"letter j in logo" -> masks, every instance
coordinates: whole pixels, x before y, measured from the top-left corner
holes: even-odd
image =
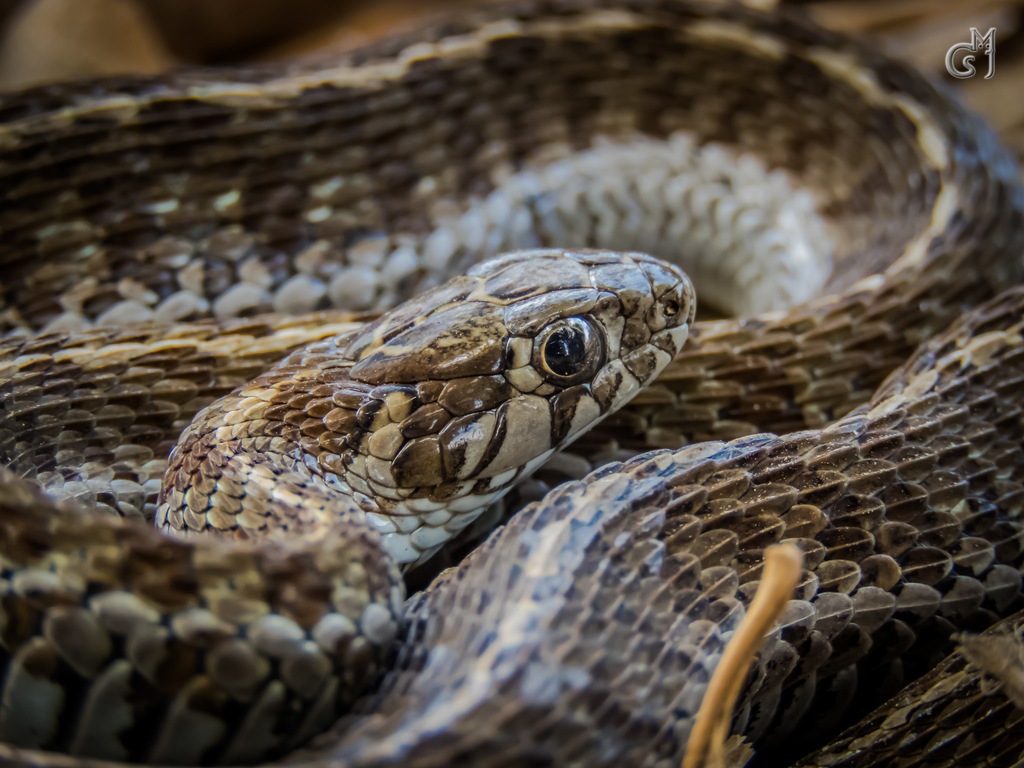
[[[945,60],[946,68],[950,75],[958,79],[965,79],[973,77],[976,73],[974,64],[975,54],[983,48],[989,62],[988,71],[984,79],[991,79],[994,73],[995,59],[995,40],[996,28],[990,28],[983,37],[977,29],[972,27],[970,30],[971,34],[971,41],[958,43],[952,46],[947,52]],[[958,51],[965,51],[970,52],[963,56],[961,66],[957,66],[955,56]]]

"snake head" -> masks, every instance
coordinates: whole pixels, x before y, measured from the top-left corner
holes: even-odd
[[[383,536],[386,549],[402,565],[423,561],[556,451],[629,400],[667,365],[685,340],[695,309],[692,285],[680,270],[645,255],[589,251],[538,250],[517,253],[489,261],[389,312],[356,332],[320,341],[299,349],[247,386],[211,405],[197,416],[170,457],[158,520],[167,530],[193,532],[212,530],[247,538],[332,524],[338,496],[354,501]],[[217,477],[208,476],[204,467],[215,467]]]
[[[366,474],[364,485],[394,498],[384,500],[386,514],[377,519],[383,532],[397,539],[393,551],[400,561],[420,560],[472,520],[488,505],[559,449],[632,398],[668,364],[683,344],[696,309],[691,281],[677,268],[642,254],[551,249],[518,252],[477,265],[466,274],[428,292],[379,318],[349,341],[343,353],[354,362],[349,374],[352,383],[372,387],[375,398],[403,403],[390,417],[363,422],[369,433],[358,437],[366,452],[348,467]],[[408,534],[400,526],[412,527],[411,516],[421,523]]]

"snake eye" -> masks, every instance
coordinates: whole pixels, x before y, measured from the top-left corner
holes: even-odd
[[[554,384],[565,386],[578,383],[592,375],[603,362],[603,347],[600,335],[586,319],[574,317],[552,323],[540,334],[535,345],[535,361],[537,369]]]

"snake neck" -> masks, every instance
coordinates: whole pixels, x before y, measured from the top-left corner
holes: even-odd
[[[398,455],[406,439],[440,432],[454,420],[437,402],[443,386],[373,385],[355,380],[349,375],[355,362],[345,351],[347,335],[311,345],[295,353],[244,388],[204,409],[185,431],[171,456],[156,521],[164,531],[185,537],[200,533],[222,534],[245,540],[322,535],[340,517],[362,513],[382,533],[387,551],[401,563],[415,563],[426,559],[551,454],[547,450],[528,463],[485,478],[446,479],[439,448],[433,457],[421,447]],[[478,460],[488,445],[484,426],[475,419],[457,421],[445,432],[447,464],[453,469]]]

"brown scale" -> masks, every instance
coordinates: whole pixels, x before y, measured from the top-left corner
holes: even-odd
[[[1018,288],[925,347],[868,405],[819,435],[745,438],[732,443],[653,453],[596,471],[584,484],[569,484],[514,517],[507,527],[410,605],[412,623],[398,669],[371,705],[384,714],[336,732],[317,750],[300,755],[299,763],[313,765],[326,758],[345,764],[399,765],[413,748],[420,764],[489,763],[498,754],[503,765],[575,759],[591,764],[676,765],[713,666],[757,587],[763,547],[778,538],[773,520],[805,551],[805,574],[750,673],[734,726],[763,750],[792,743],[798,731],[808,746],[841,723],[842,711],[858,712],[873,698],[904,677],[913,677],[945,651],[955,631],[978,629],[1024,604],[1020,575],[1023,554],[1008,543],[1024,541],[1024,532],[1014,500],[988,485],[950,482],[1024,435],[1019,415],[1004,419],[981,405],[1024,370],[1019,309],[1024,293]],[[899,743],[914,744],[907,756],[922,760],[943,756],[947,738],[971,766],[976,745],[994,743],[964,730],[956,719],[934,716],[920,686],[899,700],[924,720],[872,718],[807,764],[872,763]],[[839,485],[829,473],[843,474],[865,461],[882,462],[912,448],[916,459],[930,452],[941,482],[928,486],[921,510],[903,494],[884,502],[886,487]],[[977,687],[978,678],[953,675],[927,684],[962,692],[968,707],[993,724],[1010,765],[1022,755],[1012,729],[1020,716]],[[415,730],[427,708],[470,682],[490,685],[470,707],[440,714],[443,737]],[[790,494],[778,510],[733,516],[758,487],[779,498],[779,485],[811,487],[819,483],[821,507]],[[934,416],[959,433],[994,430],[994,438],[973,457],[949,451],[943,434],[920,426]],[[970,521],[978,504],[992,510],[988,536],[951,536],[946,530]],[[973,358],[971,339],[983,329],[999,336]],[[556,584],[571,584],[551,606],[536,602]],[[502,628],[524,609],[531,622],[508,634]],[[880,501],[902,511],[909,522],[889,522]],[[509,659],[510,668],[491,668],[483,649]],[[503,727],[479,740],[480,723],[496,718]],[[1019,464],[1004,464],[1004,483],[1020,480]],[[957,699],[935,693],[936,713]],[[811,469],[826,454],[837,469]],[[836,525],[860,508],[857,525]],[[502,551],[517,551],[516,562],[501,563]],[[465,656],[482,660],[471,669],[458,664]],[[935,381],[917,378],[933,367],[940,373]],[[371,759],[361,751],[368,742],[376,745]],[[898,483],[903,464],[890,464]],[[545,568],[557,551],[560,565]],[[428,658],[426,649],[447,649]]]
[[[35,610],[21,625],[31,636],[3,641],[11,676],[5,693],[12,702],[38,684],[82,698],[86,711],[77,719],[72,708],[53,707],[55,722],[40,734],[54,748],[124,759],[192,762],[214,753],[229,761],[255,759],[261,754],[285,751],[310,737],[376,678],[382,651],[395,636],[398,587],[376,540],[360,523],[356,532],[372,544],[364,546],[350,536],[337,539],[341,554],[355,552],[367,562],[327,589],[318,573],[334,568],[330,549],[310,560],[309,540],[259,551],[210,550],[208,545],[179,544],[144,534],[154,553],[203,551],[202,576],[203,601],[213,612],[200,614],[196,627],[171,611],[170,630],[147,629],[135,640],[131,629],[95,628],[96,602],[112,594],[116,610],[146,610],[122,604],[130,591],[161,603],[169,599],[165,587],[150,595],[148,577],[125,584],[116,572],[77,586],[66,597],[79,613],[47,620]],[[101,530],[119,527],[115,518],[152,516],[170,442],[220,391],[249,377],[266,359],[305,344],[295,359],[325,368],[328,385],[293,378],[288,364],[259,379],[276,390],[250,421],[224,420],[232,441],[267,460],[249,467],[257,472],[289,443],[302,442],[313,456],[339,412],[351,415],[352,424],[379,437],[387,424],[404,424],[422,401],[444,402],[451,382],[366,385],[330,369],[332,342],[316,341],[353,327],[344,316],[322,315],[300,320],[277,319],[55,336],[23,343],[5,359],[3,443],[11,468],[40,482],[67,505],[94,507],[108,515],[87,518]],[[183,492],[186,519],[207,508],[212,495],[238,501],[244,486],[223,472],[228,456],[193,432],[186,440],[183,461],[171,470],[168,481]],[[102,732],[91,742],[84,741],[106,701],[115,703],[137,673],[150,681],[126,689],[141,702],[127,717],[122,747],[113,750]],[[192,752],[173,752],[173,734],[197,707],[225,725],[228,737],[199,738]],[[44,556],[56,559],[58,573],[64,573],[63,546],[45,540],[45,553],[28,558],[6,549],[10,569],[25,568]],[[0,725],[8,740],[31,726],[10,718]],[[7,612],[21,611],[25,595],[16,587],[8,591]],[[390,579],[391,591],[365,580],[371,565]],[[259,583],[255,556],[269,558],[267,581]],[[276,624],[252,629],[269,604]],[[249,608],[234,608],[231,591],[243,590]],[[266,685],[270,669],[285,684],[282,692]],[[36,683],[26,670],[47,669],[47,683]],[[254,723],[270,723],[271,735],[253,736]],[[213,678],[188,681],[192,670],[205,668]],[[157,559],[168,571],[154,577],[179,578],[169,562]],[[95,647],[77,645],[76,636],[99,638]],[[196,577],[185,574],[182,589],[195,589]],[[10,542],[31,541],[31,534],[14,533]],[[227,512],[247,514],[229,503],[215,513]],[[345,521],[357,510],[348,508],[339,515]],[[610,263],[621,257],[593,256]],[[370,439],[357,440],[366,453]],[[12,475],[5,483],[20,489]]]
[[[182,752],[171,736],[184,725],[165,714],[168,700],[178,706],[197,697],[208,716],[241,725],[247,715],[286,729],[262,735],[242,725],[242,738],[229,747],[238,760],[252,753],[245,740],[283,747],[292,735],[302,742],[335,708],[351,701],[377,677],[389,654],[388,633],[394,633],[402,594],[398,573],[374,552],[378,541],[365,526],[351,520],[339,524],[333,542],[254,550],[172,542],[149,527],[123,525],[115,518],[68,504],[56,507],[29,484],[4,471],[5,574],[12,576],[1,601],[6,619],[2,640],[6,672],[4,697],[29,689],[44,702],[60,687],[68,697],[84,697],[79,720],[55,714],[44,737],[77,752],[104,738],[110,708],[121,706],[124,751],[99,755],[111,759],[150,759],[165,763],[189,758],[189,749],[206,750],[209,740],[201,736]],[[281,664],[279,700],[255,695],[274,664]],[[17,710],[3,717],[2,729],[26,727]],[[296,642],[308,632],[318,644]],[[163,719],[167,725],[154,736],[153,727]],[[48,517],[37,516],[39,506],[48,506]],[[193,675],[205,667],[208,677]],[[128,706],[116,702],[127,694]]]
[[[211,83],[208,72],[148,79],[145,88],[163,89],[160,101],[127,103],[103,113],[97,96],[83,100],[74,85],[9,98],[5,109],[20,122],[8,154],[12,192],[4,206],[5,259],[19,263],[9,289],[29,305],[44,302],[50,309],[20,308],[21,319],[37,327],[54,313],[54,280],[69,286],[98,271],[77,250],[97,240],[103,247],[90,260],[119,259],[115,278],[128,274],[162,297],[195,281],[183,274],[198,265],[199,293],[212,302],[238,281],[248,258],[260,261],[270,283],[269,296],[310,259],[322,265],[348,264],[347,242],[368,227],[392,233],[429,226],[413,195],[417,179],[433,178],[454,200],[489,188],[492,159],[471,155],[490,136],[512,140],[515,163],[549,141],[544,126],[566,121],[569,138],[584,147],[599,123],[595,115],[619,113],[654,136],[679,127],[740,146],[799,176],[825,199],[852,253],[842,253],[828,291],[882,269],[897,256],[910,228],[928,217],[939,181],[955,180],[976,213],[997,229],[1017,214],[1019,192],[988,137],[963,147],[945,176],[921,168],[915,128],[899,111],[863,108],[861,96],[802,57],[799,43],[780,63],[730,50],[730,68],[705,81],[693,73],[711,72],[722,51],[678,44],[667,31],[720,12],[654,2],[644,8],[654,27],[627,31],[605,24],[600,35],[567,32],[506,38],[483,49],[502,80],[486,77],[478,59],[423,58],[413,71],[368,85],[355,77],[351,87],[312,86],[290,98],[263,100],[259,109],[186,95],[185,88]],[[977,248],[977,227],[967,227],[932,245],[929,265],[891,278],[881,289],[860,292],[772,324],[750,321],[747,340],[709,328],[696,333],[692,350],[660,388],[670,408],[640,405],[637,417],[619,419],[632,443],[680,444],[695,433],[700,439],[819,425],[861,403],[918,342],[956,317],[944,308],[972,305],[990,295],[993,285],[1013,281],[1016,260],[1003,260],[1017,245]],[[974,118],[950,105],[910,72],[851,42],[816,31],[806,37],[849,53],[879,71],[882,83],[903,89],[924,106],[947,136],[975,135]],[[322,200],[338,212],[319,225],[302,218],[320,203],[309,198],[312,186],[340,174],[345,181]],[[994,275],[986,285],[949,280],[961,263],[983,257]],[[578,11],[521,2],[515,11],[522,25],[538,17],[566,18]],[[406,37],[351,56],[360,65],[388,60],[412,40]],[[270,70],[218,72],[220,81],[235,76],[239,93],[262,93],[254,82]],[[84,120],[56,126],[45,111],[66,100]],[[728,18],[783,35],[794,27],[730,12]],[[42,247],[52,277],[36,281],[26,254]],[[862,183],[842,197],[831,182],[849,176],[848,165],[858,165]],[[39,222],[55,222],[54,210],[69,227],[36,243]],[[152,284],[130,267],[132,260],[162,265]],[[98,178],[122,191],[116,201],[104,198],[89,185]],[[177,200],[178,210],[158,214],[128,207]],[[466,31],[508,9],[478,12],[459,24]],[[415,40],[436,40],[452,33],[450,26],[421,30]],[[131,93],[143,83],[106,82],[108,94]],[[433,129],[407,132],[429,108]],[[126,160],[144,152],[151,159],[146,172]],[[656,118],[681,102],[691,105],[689,113],[673,108],[667,126]],[[44,181],[38,170],[58,167],[60,183]],[[708,391],[691,401],[692,375]],[[721,365],[707,364],[707,350],[721,350]],[[238,200],[213,205],[214,199],[238,190]],[[250,314],[268,309],[260,302],[239,309]],[[455,152],[469,162],[452,174]],[[165,284],[168,269],[179,271],[172,287]],[[416,292],[415,279],[395,299]],[[483,103],[491,107],[476,114],[467,105]]]
[[[968,651],[961,649],[934,670],[914,683],[864,721],[845,732],[833,743],[800,761],[798,766],[840,766],[848,768],[894,763],[911,768],[941,762],[948,766],[1015,765],[1024,757],[1024,711],[1020,703],[1020,687],[1005,683],[1015,664],[1019,675],[1021,640],[1021,616],[1019,612],[984,634],[963,642]]]
[[[655,135],[683,126],[711,138],[725,137],[796,173],[824,193],[851,253],[842,254],[829,288],[843,288],[887,266],[928,217],[940,183],[956,179],[968,223],[936,239],[923,266],[889,277],[878,287],[800,310],[783,320],[706,325],[656,393],[607,429],[637,447],[819,426],[861,404],[913,348],[1005,283],[1019,280],[1019,236],[990,239],[989,233],[1019,232],[1021,200],[1011,166],[973,119],[909,71],[851,42],[786,21],[737,10],[694,10],[684,3],[653,2],[630,9],[657,19],[656,29],[626,29],[604,22],[600,32],[544,38],[516,32],[484,47],[490,60],[425,58],[398,79],[344,89],[321,85],[255,110],[184,94],[191,85],[217,84],[225,74],[184,73],[168,79],[108,81],[102,88],[130,97],[109,111],[96,113],[95,86],[71,85],[4,98],[0,113],[10,129],[3,154],[7,195],[0,216],[0,259],[9,266],[7,323],[39,327],[76,300],[92,318],[125,296],[120,280],[132,277],[161,297],[187,286],[216,300],[249,269],[277,289],[302,263],[345,264],[347,239],[368,229],[419,230],[428,225],[411,196],[417,178],[432,176],[447,195],[489,190],[487,158],[472,153],[489,136],[514,136],[517,161],[548,139],[550,115],[566,113],[572,143],[586,147],[604,109]],[[848,474],[847,493],[826,510],[805,502],[778,512],[792,537],[852,526],[871,533],[881,551],[862,560],[823,560],[809,570],[800,588],[809,601],[825,578],[840,591],[859,573],[853,600],[869,588],[893,589],[901,582],[904,554],[925,546],[948,550],[956,573],[983,586],[985,602],[973,612],[993,618],[1018,600],[1020,576],[1010,563],[1019,551],[1019,434],[987,446],[983,459],[971,452],[970,414],[915,414],[902,426],[907,444],[882,458],[860,456],[860,447],[839,435],[825,470]],[[25,379],[7,388],[0,445],[21,474],[58,471],[83,484],[72,497],[92,505],[103,495],[84,482],[108,463],[126,487],[124,499],[105,496],[100,508],[135,509],[151,475],[140,468],[167,455],[169,443],[199,409],[259,374],[293,345],[269,335],[282,321],[236,321],[224,347],[149,361],[167,377],[117,393],[120,377],[150,379],[119,360],[84,373],[52,360],[25,363]],[[943,139],[955,143],[957,163],[945,177],[921,166],[917,132],[905,116],[887,109],[863,109],[862,97],[803,57],[805,42],[850,54],[936,119]],[[710,14],[777,34],[788,43],[781,64],[730,49],[728,70],[721,49],[703,40],[687,48],[664,33]],[[896,477],[901,492],[885,500],[920,536],[905,549],[887,550],[870,503]],[[410,42],[472,32],[476,18],[352,55],[355,65],[391,60]],[[805,470],[797,451],[763,458],[766,468],[726,467],[786,485]],[[873,651],[881,662],[900,655],[916,635],[902,619],[887,619]],[[336,213],[317,225],[306,218],[310,185],[340,173],[347,178],[327,199]],[[517,4],[521,21],[574,18],[579,3]],[[169,332],[184,344],[217,336],[213,325],[191,325]],[[235,91],[257,93],[269,70],[237,72]],[[930,486],[920,461],[961,477],[960,484]],[[89,331],[92,340],[144,341],[150,332]],[[850,176],[851,157],[858,163],[860,186],[834,198],[833,182]],[[678,125],[658,125],[667,104],[693,106]],[[21,347],[45,355],[80,342],[50,339]],[[235,302],[241,315],[267,309],[266,297],[258,293]],[[1023,376],[1019,371],[992,388],[1004,403]],[[903,451],[921,440],[933,458],[907,460]],[[163,98],[146,105],[136,100],[141,90],[166,87]],[[609,704],[601,722],[613,725],[629,719]],[[981,282],[958,279],[964,264],[985,273]],[[999,430],[1016,423],[1018,406],[1005,406]],[[170,199],[179,203],[170,214],[140,209]],[[954,598],[960,612],[974,599],[968,586]],[[852,498],[867,517],[844,523]],[[190,306],[178,319],[193,321],[210,311]],[[944,510],[919,509],[934,491]],[[740,565],[756,578],[757,552]],[[544,729],[558,713],[534,713]],[[944,545],[958,523],[966,537]],[[920,590],[915,606],[930,606],[928,590]],[[87,278],[107,271],[113,278],[91,285]],[[482,11],[483,18],[504,18],[504,9]],[[40,385],[52,399],[36,401]],[[242,348],[229,341],[251,335]]]

